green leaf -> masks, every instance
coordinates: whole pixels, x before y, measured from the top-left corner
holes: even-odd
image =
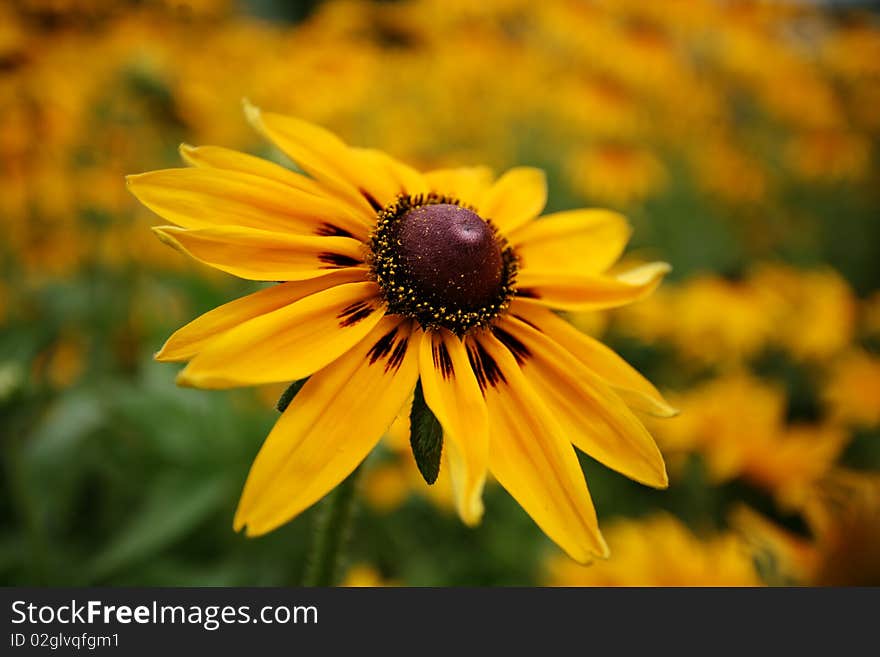
[[[280,412],[283,413],[287,408],[304,385],[308,379],[304,378],[290,384],[288,388],[283,392],[276,405],[276,409]]]
[[[443,442],[442,428],[436,417],[425,402],[420,381],[416,386],[410,417],[411,430],[410,441],[412,450],[419,470],[426,482],[431,486],[438,478]]]
[[[200,523],[219,510],[228,498],[230,491],[227,480],[217,477],[200,480],[187,471],[166,473],[156,478],[145,492],[143,505],[132,512],[129,521],[122,526],[117,536],[106,544],[86,572],[88,582],[101,581],[119,571],[158,557],[159,553],[186,537],[195,533]]]
[[[47,473],[50,468],[66,467],[77,455],[89,434],[101,428],[106,419],[106,408],[97,390],[82,388],[61,396],[49,408],[26,444],[25,458],[28,466],[36,473]]]

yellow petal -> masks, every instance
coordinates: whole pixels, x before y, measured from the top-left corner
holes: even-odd
[[[610,390],[598,376],[572,358],[572,354],[524,322],[510,317],[494,328],[495,336],[519,356],[522,372],[563,429],[568,439],[584,452],[609,467],[639,482],[658,488],[667,488],[668,480],[662,455],[653,439],[642,424],[621,399]]]
[[[327,234],[325,224],[333,225],[359,238],[366,237],[368,226],[365,217],[335,199],[316,195],[264,177],[237,171],[208,168],[181,168],[161,170],[129,176],[126,180],[130,190],[143,204],[165,219],[183,227],[197,229],[228,225],[308,235]]]
[[[152,229],[162,241],[203,263],[244,279],[263,281],[282,281],[303,280],[325,275],[335,270],[363,266],[363,245],[356,240],[345,237],[302,236],[229,226],[191,230],[163,225]]]
[[[360,148],[349,149],[359,158],[363,165],[383,172],[383,177],[393,181],[395,187],[399,192],[414,196],[427,193],[429,189],[428,183],[420,172],[380,150]]]
[[[294,188],[320,197],[331,198],[336,202],[346,204],[347,211],[363,222],[363,229],[353,234],[360,239],[365,239],[376,218],[376,212],[366,204],[364,199],[359,195],[355,201],[333,194],[317,181],[289,169],[274,162],[226,148],[214,146],[195,147],[184,144],[180,146],[181,155],[189,165],[222,169],[251,174],[276,181]],[[330,231],[335,226],[330,220],[325,230]],[[336,226],[335,234],[339,234],[340,227]]]
[[[378,323],[384,312],[378,299],[378,289],[374,282],[359,282],[340,285],[308,296],[289,305],[247,321],[206,345],[179,375],[178,384],[203,388],[221,388],[298,380],[308,376],[327,365],[356,344]]]
[[[493,174],[490,168],[479,166],[480,167],[469,167],[441,169],[426,172],[424,176],[429,186],[429,191],[442,195],[451,196],[468,205],[476,205],[482,194],[491,186]]]
[[[485,404],[462,341],[446,329],[429,330],[422,339],[419,360],[420,376],[425,400],[441,424],[444,435],[444,449],[447,455],[458,512],[465,523],[472,526],[480,522],[483,511],[482,494],[488,467],[488,418]]]
[[[503,235],[508,235],[540,214],[545,207],[547,195],[546,176],[542,170],[528,167],[512,168],[504,174],[487,190],[483,193],[477,205],[478,212],[483,218],[490,219]]]
[[[538,272],[525,268],[519,272],[517,280],[517,293],[521,298],[538,300],[544,305],[559,309],[578,311],[596,310],[623,306],[650,295],[660,283],[663,277],[671,269],[667,263],[655,262],[615,276],[605,275],[585,275],[557,274]]]
[[[245,104],[246,115],[253,126],[274,143],[301,168],[337,194],[357,202],[368,210],[373,205],[373,212],[388,204],[402,191],[397,183],[383,170],[376,170],[368,166],[339,138],[325,129],[293,117],[264,112],[253,106]]]
[[[316,292],[341,284],[363,280],[364,274],[359,270],[350,269],[336,272],[315,279],[277,284],[240,298],[218,307],[200,316],[175,332],[156,355],[155,359],[164,362],[177,362],[191,359],[212,340],[243,323],[256,317],[278,309]]]
[[[412,334],[407,324],[401,324],[399,317],[386,316],[356,347],[309,379],[271,431],[251,468],[234,520],[236,531],[246,526],[248,535],[260,535],[286,522],[320,499],[353,471],[377,443],[413,390],[418,376],[418,333]]]
[[[254,175],[280,183],[319,196],[324,195],[324,191],[320,184],[309,178],[268,160],[223,147],[213,146],[202,146],[196,147],[186,144],[181,144],[179,150],[183,159],[192,166],[225,170]]]
[[[619,259],[630,237],[631,231],[626,219],[616,212],[598,209],[581,209],[550,214],[527,224],[516,231],[510,238],[520,258],[522,268],[537,272],[581,274],[599,274],[605,271]]]
[[[483,388],[489,414],[490,470],[497,480],[517,501],[545,533],[574,559],[582,563],[590,561],[593,556],[607,557],[608,549],[599,530],[596,515],[579,462],[572,446],[564,436],[563,431],[525,377],[508,349],[488,332],[476,338],[469,338],[466,344],[473,367]]]
[[[671,417],[679,412],[667,402],[656,388],[643,376],[612,350],[598,341],[586,335],[548,309],[537,303],[520,300],[514,300],[510,310],[512,316],[522,319],[535,327],[566,350],[582,364],[598,375],[631,407],[644,412],[661,417]]]

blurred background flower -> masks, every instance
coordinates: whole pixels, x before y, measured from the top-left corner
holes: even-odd
[[[285,2],[276,0],[25,0],[0,5],[0,422],[3,473],[0,503],[0,584],[294,584],[300,581],[313,514],[253,541],[231,532],[232,507],[261,441],[274,421],[269,401],[279,390],[209,393],[174,388],[173,369],[151,362],[151,355],[177,325],[255,287],[181,259],[150,235],[152,216],[124,191],[124,174],[178,165],[178,143],[221,144],[285,162],[247,129],[240,99],[325,125],[352,143],[383,148],[421,168],[487,162],[497,169],[530,164],[548,171],[551,211],[591,204],[625,212],[636,227],[630,259],[671,261],[674,275],[652,298],[620,311],[572,315],[577,327],[608,342],[679,404],[683,414],[654,428],[670,463],[671,488],[664,492],[644,490],[582,457],[599,515],[607,523],[612,560],[584,568],[567,562],[515,504],[489,485],[486,523],[468,530],[451,515],[448,481],[426,487],[397,428],[366,466],[347,583],[422,585],[876,583],[880,522],[874,482],[880,461],[880,14],[856,2],[559,0],[553,2],[436,0]]]

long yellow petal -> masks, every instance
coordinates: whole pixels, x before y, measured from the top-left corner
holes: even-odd
[[[631,235],[631,230],[626,219],[616,212],[598,209],[582,209],[561,212],[547,215],[525,225],[511,235],[510,241],[516,247],[522,268],[538,272],[594,275],[604,272],[616,262],[622,253]]]
[[[162,241],[203,263],[241,278],[260,281],[282,281],[303,280],[325,275],[336,270],[364,266],[363,245],[356,240],[345,237],[302,236],[229,226],[191,230],[163,225],[152,229]]]
[[[205,146],[195,147],[184,144],[180,146],[181,157],[192,166],[216,168],[251,174],[273,180],[310,194],[331,199],[337,203],[344,203],[352,218],[359,218],[363,226],[362,230],[353,230],[354,237],[365,239],[376,218],[376,211],[367,205],[364,198],[360,196],[353,200],[342,195],[334,194],[318,181],[291,170],[274,162],[226,148],[214,146]],[[337,234],[343,229],[329,221],[323,230]]]
[[[529,167],[517,167],[506,172],[487,190],[483,193],[477,205],[478,212],[483,218],[490,219],[503,235],[509,235],[518,228],[538,216],[545,207],[547,196],[546,176],[542,170]]]
[[[194,357],[178,377],[178,383],[201,388],[223,388],[298,380],[308,376],[329,364],[356,344],[380,321],[384,311],[378,298],[378,289],[373,281],[344,284],[312,294],[296,302],[250,320],[229,331],[208,345]]]
[[[422,339],[419,360],[420,375],[425,401],[439,420],[444,432],[444,449],[447,455],[458,512],[465,523],[472,526],[480,522],[483,511],[482,495],[488,467],[488,418],[485,403],[462,341],[446,329],[429,330]]]
[[[268,287],[220,306],[198,317],[173,333],[155,356],[156,360],[164,362],[176,362],[190,360],[211,341],[248,320],[278,309],[316,292],[341,284],[364,280],[364,274],[361,270],[347,269],[314,279],[303,281],[288,282]]]
[[[442,195],[455,197],[464,204],[476,206],[482,195],[492,184],[493,172],[487,167],[479,166],[431,170],[425,173],[424,177],[428,184],[430,191]]]
[[[219,169],[254,175],[280,183],[308,193],[320,196],[325,194],[325,190],[316,181],[273,162],[228,148],[216,146],[194,146],[186,144],[181,144],[179,150],[182,157],[188,164],[198,167]]]
[[[537,303],[514,299],[510,309],[512,315],[529,323],[565,349],[582,364],[601,377],[632,408],[660,417],[671,417],[679,412],[667,402],[656,388],[643,376],[612,350],[600,342],[578,330],[569,323],[550,310]]]
[[[494,328],[495,336],[518,356],[524,376],[532,385],[553,416],[563,428],[568,439],[584,452],[611,468],[639,482],[658,488],[667,488],[668,481],[663,458],[655,442],[643,425],[620,398],[612,392],[596,374],[572,359],[571,354],[547,337],[527,324],[514,318],[507,318]]]
[[[407,323],[401,324],[399,317],[386,316],[356,347],[309,379],[271,431],[251,468],[234,520],[236,531],[246,526],[247,534],[253,536],[268,532],[292,518],[321,498],[352,472],[375,446],[413,391],[418,375],[418,333],[411,333]]]
[[[567,310],[584,311],[618,307],[634,302],[651,294],[660,283],[663,277],[671,268],[667,263],[657,262],[641,266],[633,270],[615,276],[605,275],[583,275],[557,274],[534,271],[525,267],[519,272],[517,280],[517,293],[521,298],[537,300],[548,307]]]
[[[210,168],[179,168],[154,171],[126,177],[129,189],[143,204],[168,221],[183,227],[197,229],[229,225],[305,235],[328,235],[327,225],[333,226],[363,240],[369,229],[367,218],[335,199],[317,195],[268,178],[238,171]]]
[[[394,185],[399,192],[413,196],[426,193],[430,190],[427,182],[422,173],[382,151],[374,149],[358,148],[349,148],[359,159],[362,166],[369,167],[383,172],[383,176],[393,181]]]
[[[473,367],[484,392],[490,420],[489,428],[490,440],[489,454],[490,470],[497,480],[517,501],[545,533],[574,559],[582,563],[590,561],[593,556],[606,557],[608,549],[599,529],[596,515],[579,462],[572,446],[565,437],[561,427],[526,379],[508,348],[490,334],[486,333],[476,338],[469,338],[466,344]]]
[[[365,162],[339,138],[323,128],[296,118],[262,111],[251,105],[245,104],[245,113],[252,125],[290,157],[298,166],[339,195],[358,202],[367,209],[372,206],[374,212],[392,201],[403,189],[383,170],[376,170],[368,166],[364,166]]]

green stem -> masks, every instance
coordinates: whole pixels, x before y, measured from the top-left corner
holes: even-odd
[[[363,466],[359,466],[322,501],[318,513],[317,521],[303,582],[305,586],[331,586],[336,585],[339,573],[342,549],[347,539],[353,514],[357,482]]]

